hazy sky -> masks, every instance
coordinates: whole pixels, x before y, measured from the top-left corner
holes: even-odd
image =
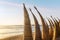
[[[33,18],[29,10],[30,7],[39,21],[40,19],[35,9],[34,10],[34,6],[37,6],[38,9],[44,18],[48,17],[52,15],[54,17],[60,17],[60,0],[0,0],[0,25],[20,25],[24,23],[24,18],[23,5],[22,5],[24,2],[29,13],[31,21],[33,22]],[[31,19],[31,17],[32,17],[32,18]]]

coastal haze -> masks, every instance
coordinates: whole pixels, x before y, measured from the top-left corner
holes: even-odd
[[[23,26],[17,25],[11,25],[9,26],[1,26],[0,29],[0,39],[1,39],[13,36],[23,34]]]
[[[1,0],[3,1],[0,0],[0,39],[1,39],[13,36],[20,35],[24,33],[24,15],[23,8],[23,4],[24,2],[28,11],[31,22],[32,25],[34,25],[34,20],[32,15],[30,11],[29,10],[30,7],[37,18],[40,25],[41,25],[41,22],[40,18],[37,13],[35,9],[34,8],[35,5],[45,19],[47,18],[45,17],[49,17],[52,16],[56,18],[57,19],[56,17],[60,18],[60,2],[55,0],[51,1],[53,0],[47,1],[48,0],[43,1],[45,0],[41,1],[43,0],[32,0],[34,1],[30,0],[31,1],[27,0]],[[32,26],[32,31],[34,32],[35,31],[34,27],[36,26]],[[37,3],[35,2],[37,1]]]

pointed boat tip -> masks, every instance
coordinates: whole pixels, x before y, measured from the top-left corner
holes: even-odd
[[[24,2],[23,5],[25,5]]]
[[[23,3],[23,6],[25,6],[25,3]]]
[[[54,18],[52,16],[49,17]]]
[[[33,14],[31,8],[29,8],[29,9],[33,16]]]
[[[28,9],[31,11],[31,8]]]
[[[34,7],[36,9],[37,9],[35,5]]]
[[[30,7],[29,9],[32,14],[33,15],[34,15]]]
[[[51,15],[50,17],[54,20],[54,19]]]
[[[35,6],[34,7],[35,9]]]
[[[32,12],[31,9],[32,8],[29,8],[30,12]]]

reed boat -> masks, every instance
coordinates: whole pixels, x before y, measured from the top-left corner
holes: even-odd
[[[52,40],[56,40],[57,36],[57,28],[56,23],[52,16],[51,17],[54,23],[53,32],[53,36]]]
[[[53,34],[53,23],[51,19],[49,18],[47,18],[47,19],[49,23],[49,36],[50,40],[52,40]]]
[[[24,8],[24,40],[33,40],[32,33],[31,25],[29,17],[27,10],[25,6],[25,4],[23,4]]]
[[[39,24],[36,18],[31,9],[30,8],[30,12],[32,13],[34,19],[35,25],[35,40],[42,40],[41,35],[40,25]]]
[[[40,13],[37,9],[38,8],[34,7],[38,13],[41,19],[42,25],[42,40],[49,40],[49,33],[48,28],[45,24],[45,23],[44,19]]]

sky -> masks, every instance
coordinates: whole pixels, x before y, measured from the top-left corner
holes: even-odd
[[[0,25],[23,25],[24,23],[24,16],[23,7],[23,3],[25,3],[25,5],[28,11],[31,22],[33,25],[34,21],[31,13],[29,10],[30,7],[37,18],[39,22],[40,21],[40,17],[39,16],[34,8],[35,5],[39,11],[46,20],[46,17],[50,17],[52,15],[54,17],[59,17],[60,19],[60,0],[0,0]]]

